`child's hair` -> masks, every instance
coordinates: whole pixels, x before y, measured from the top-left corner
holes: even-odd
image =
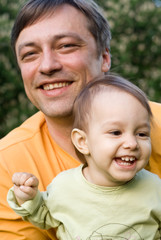
[[[80,93],[77,97],[74,103],[73,113],[74,117],[74,123],[73,128],[78,128],[85,131],[88,131],[88,126],[90,119],[92,101],[93,101],[94,97],[101,92],[109,91],[114,90],[123,91],[133,96],[144,106],[148,113],[150,118],[152,118],[152,113],[149,105],[148,100],[145,94],[142,90],[132,83],[122,77],[112,74],[108,74],[100,78],[98,78],[88,83],[86,86]],[[106,103],[104,103],[104,107],[106,107]]]

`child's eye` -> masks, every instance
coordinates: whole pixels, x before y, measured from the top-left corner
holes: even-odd
[[[117,130],[113,130],[115,131],[112,131],[109,133],[115,136],[117,136],[121,135],[121,131]]]
[[[149,137],[149,134],[147,133],[141,132],[137,134],[139,137]]]

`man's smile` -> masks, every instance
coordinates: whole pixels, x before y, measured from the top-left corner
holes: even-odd
[[[56,83],[45,84],[40,87],[44,90],[48,90],[46,91],[51,90],[64,87],[68,86],[72,83],[68,82],[58,82]]]

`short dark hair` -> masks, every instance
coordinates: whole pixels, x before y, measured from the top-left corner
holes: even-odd
[[[145,94],[142,90],[132,83],[122,77],[112,74],[108,74],[101,77],[103,78],[98,78],[88,83],[86,86],[80,93],[75,100],[73,109],[74,121],[73,128],[78,128],[85,131],[88,131],[88,128],[91,111],[91,108],[94,97],[101,92],[107,91],[107,87],[109,89],[115,89],[117,90],[126,92],[135,97],[143,106],[147,111],[150,117],[151,118],[152,118],[152,114],[151,109],[149,105],[148,100]]]
[[[110,50],[110,44],[111,34],[109,25],[105,17],[103,16],[101,11],[98,5],[92,0],[29,0],[21,9],[18,14],[11,32],[11,45],[15,53],[15,45],[18,37],[21,31],[26,27],[31,25],[37,21],[44,16],[54,12],[53,11],[62,4],[68,4],[74,7],[83,13],[86,17],[88,21],[89,25],[89,30],[93,36],[95,38],[98,50],[98,55],[106,49]]]

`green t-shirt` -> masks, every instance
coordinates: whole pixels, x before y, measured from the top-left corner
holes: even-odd
[[[157,240],[161,239],[161,179],[155,175],[145,170],[141,170],[130,182],[118,187],[103,187],[92,184],[87,181],[82,174],[82,164],[80,167],[68,170],[61,173],[56,177],[48,187],[46,192],[40,193],[39,191],[34,200],[25,202],[20,208],[16,203],[12,189],[9,192],[8,197],[8,201],[10,205],[19,215],[23,216],[24,220],[30,221],[37,226],[46,229],[53,227],[58,227],[57,232],[57,237],[62,240],[125,240]]]

